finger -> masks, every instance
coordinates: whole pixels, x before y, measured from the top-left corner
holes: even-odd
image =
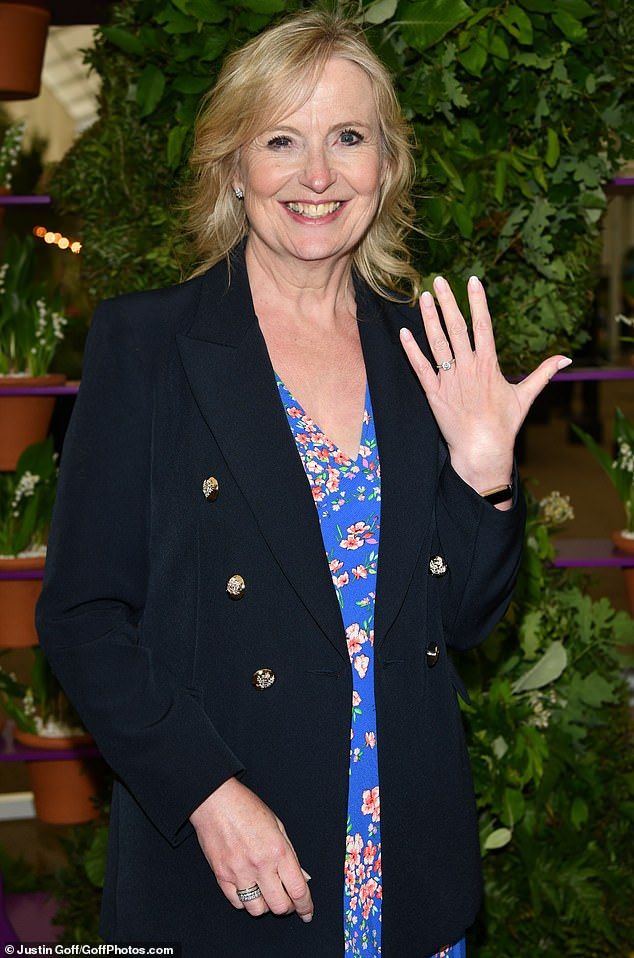
[[[483,285],[475,275],[468,280],[467,289],[473,330],[475,350],[481,358],[490,357],[497,358],[493,328],[485,291]]]
[[[431,396],[439,387],[438,377],[436,372],[420,349],[413,336],[410,330],[403,327],[400,331],[400,340],[408,359],[426,394]]]
[[[438,363],[448,360],[452,357],[452,349],[440,319],[433,296],[429,291],[424,291],[421,296],[419,302],[421,314],[425,331],[434,359]]]
[[[269,874],[260,876],[259,883],[262,894],[270,911],[277,915],[287,915],[295,910],[294,905],[286,890],[279,874],[277,872]]]
[[[232,903],[236,902],[253,917],[257,917],[269,911],[269,904],[262,888],[261,882],[252,878],[251,880],[238,880],[235,884],[231,883],[230,887],[232,894]],[[249,889],[256,885],[259,887],[261,894],[257,897],[249,901],[241,902],[237,893],[239,889]],[[226,884],[222,882],[221,887]]]
[[[434,281],[434,288],[443,316],[449,337],[451,348],[457,361],[471,359],[473,353],[469,336],[467,325],[455,299],[454,295],[448,283],[444,278],[439,276]]]
[[[560,355],[550,357],[544,361],[531,373],[520,382],[517,387],[518,392],[521,396],[527,410],[556,373],[570,365],[572,361],[570,358]]]
[[[312,920],[314,909],[312,898],[303,869],[284,863],[279,869],[280,878],[291,901],[293,908],[304,922],[308,922]]]
[[[237,895],[237,887],[243,888],[250,887],[249,884],[239,885],[237,886],[232,882],[224,880],[218,880],[218,885],[229,902],[236,910],[246,910],[246,905],[241,902]],[[269,910],[265,901],[264,904],[264,909],[259,911],[262,914]],[[262,899],[258,899],[258,901],[262,901]]]

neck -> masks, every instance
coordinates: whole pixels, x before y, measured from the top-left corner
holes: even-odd
[[[348,257],[326,262],[304,262],[283,257],[277,257],[271,251],[250,239],[246,247],[245,260],[256,313],[260,315],[274,309],[278,315],[295,317],[298,323],[305,324],[307,319],[322,327],[356,321],[356,306],[352,272],[352,259]]]

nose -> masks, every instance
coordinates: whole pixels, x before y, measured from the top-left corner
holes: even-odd
[[[335,182],[336,172],[332,169],[326,149],[321,145],[308,148],[305,157],[305,161],[300,176],[300,182],[316,193],[320,194],[324,192]]]

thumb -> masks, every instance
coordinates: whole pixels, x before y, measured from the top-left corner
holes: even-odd
[[[526,408],[530,407],[537,397],[548,384],[555,374],[568,366],[572,363],[572,359],[561,355],[556,355],[545,360],[531,373],[520,382],[518,387],[526,404]]]

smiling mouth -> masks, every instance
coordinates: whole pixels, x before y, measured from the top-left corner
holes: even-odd
[[[326,203],[312,204],[293,202],[286,203],[285,205],[290,211],[308,218],[317,219],[331,214],[337,211],[342,205],[341,201]]]

